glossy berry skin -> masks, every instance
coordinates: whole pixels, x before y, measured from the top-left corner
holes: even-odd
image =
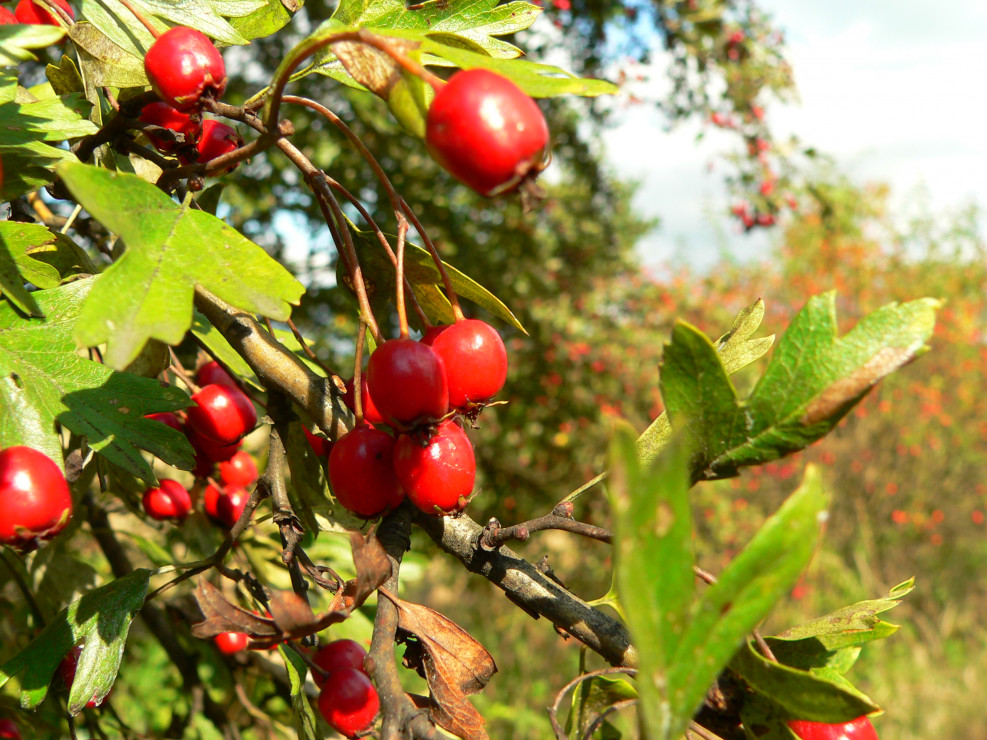
[[[442,362],[431,348],[410,339],[399,338],[389,340],[380,345],[371,356],[368,365],[368,380],[370,397],[384,419],[408,425],[420,420],[441,418],[448,412],[448,387]]]
[[[403,434],[399,436],[395,445],[394,468],[398,479],[412,503],[421,510],[430,514],[455,512],[462,509],[473,490],[476,466],[472,445],[465,433],[453,420],[441,423],[432,439],[423,447],[417,435]]]
[[[203,495],[203,508],[209,517],[227,528],[232,528],[236,523],[243,512],[250,495],[247,490],[241,487],[231,486],[219,489],[210,484],[205,487]]]
[[[202,134],[196,146],[197,157],[193,160],[180,154],[179,158],[182,164],[189,164],[193,162],[205,164],[223,155],[236,150],[243,145],[243,139],[235,129],[220,122],[209,119],[202,122]],[[238,165],[234,165],[215,174],[224,174],[232,171]]]
[[[188,490],[178,482],[170,479],[161,479],[159,488],[150,488],[145,491],[142,501],[144,509],[148,516],[156,520],[182,520],[191,512],[192,502]]]
[[[339,438],[332,447],[329,455],[328,472],[331,489],[339,504],[353,513],[366,518],[375,517],[398,506],[404,498],[404,492],[395,474],[393,462],[395,442],[389,435],[368,425],[360,425]]]
[[[862,716],[852,721],[842,724],[830,724],[801,720],[794,720],[787,722],[790,729],[802,740],[878,740],[878,736],[868,717]]]
[[[353,668],[344,667],[334,671],[328,676],[322,687],[318,700],[318,709],[328,724],[338,732],[348,737],[353,737],[371,726],[379,710],[379,697],[369,678],[362,672]]]
[[[365,421],[372,425],[383,424],[387,423],[376,407],[370,395],[368,379],[365,374],[361,379],[361,396],[362,408]],[[353,379],[346,380],[346,386],[347,390],[344,396],[344,401],[349,409],[355,413],[354,386]]]
[[[239,450],[227,461],[219,462],[219,472],[221,480],[225,485],[247,487],[259,478],[256,464],[250,454],[243,450]]]
[[[191,399],[198,405],[187,409],[187,424],[196,434],[222,446],[234,444],[256,426],[257,416],[253,404],[239,388],[217,384],[203,386]]]
[[[0,7],[0,25],[10,25],[20,23],[15,14],[5,7]],[[3,734],[5,725],[13,726],[16,730],[16,726],[11,720],[5,719],[0,719],[0,738],[8,737]],[[20,737],[19,731],[17,737]],[[13,738],[13,735],[8,736]]]
[[[225,90],[227,81],[225,66],[221,55],[209,38],[199,31],[183,26],[175,26],[158,37],[147,52],[144,62],[145,71],[153,89],[164,102],[181,111],[187,112],[197,109],[203,97],[219,99]]]
[[[312,671],[313,680],[319,687],[323,686],[329,673],[344,668],[351,668],[366,673],[364,669],[364,661],[368,652],[358,643],[349,639],[341,639],[329,643],[317,651],[312,659],[312,663],[325,671],[326,676],[317,671]]]
[[[222,445],[199,435],[192,429],[186,428],[186,435],[196,452],[196,459],[197,463],[201,462],[204,470],[208,469],[207,474],[211,473],[213,463],[228,461],[242,448],[242,442],[238,442],[228,445]],[[196,473],[198,474],[198,467]]]
[[[484,69],[471,69],[458,71],[438,92],[428,111],[426,126],[426,144],[435,160],[458,179],[484,196],[491,196],[510,190],[526,177],[537,172],[542,168],[549,139],[549,130],[544,116],[536,103],[507,78]]]
[[[202,128],[200,123],[193,121],[189,115],[174,108],[163,102],[154,102],[144,107],[140,115],[140,122],[161,127],[183,136],[185,146],[195,145],[201,134]],[[157,150],[166,153],[172,153],[183,147],[175,141],[159,133],[148,131],[145,134]]]
[[[72,511],[72,500],[68,485],[59,466],[42,452],[26,446],[12,446],[0,452],[0,545],[9,545],[19,549],[33,549],[39,539],[51,539],[67,525]]]
[[[236,386],[236,384],[232,378],[222,366],[216,361],[209,361],[199,368],[196,375],[196,381],[201,386],[213,384]]]
[[[447,327],[434,338],[431,347],[441,359],[445,368],[449,391],[449,404],[456,408],[465,408],[472,403],[481,403],[489,400],[502,389],[506,381],[508,362],[506,349],[502,339],[494,328],[480,320],[468,319]]]
[[[213,640],[218,649],[225,655],[231,655],[246,649],[249,642],[249,637],[246,633],[234,632],[225,632],[214,636]]]
[[[40,25],[47,25],[58,26],[62,25],[50,11],[43,6],[28,0],[20,0],[15,9],[14,14],[18,23]],[[65,0],[55,0],[56,4],[66,12],[71,18],[75,18],[73,10]]]

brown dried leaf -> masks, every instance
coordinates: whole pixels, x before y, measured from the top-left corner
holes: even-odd
[[[344,602],[349,610],[357,608],[363,604],[369,596],[391,576],[391,564],[382,546],[372,532],[365,536],[353,531],[350,536],[353,560],[357,575],[356,579],[347,582],[344,588]]]
[[[275,623],[287,639],[296,639],[312,633],[312,625],[317,621],[315,615],[307,601],[300,595],[292,591],[274,591],[269,598],[269,609]]]
[[[192,634],[201,638],[208,638],[224,632],[242,632],[257,640],[273,641],[280,636],[280,632],[272,619],[263,617],[241,608],[229,602],[216,587],[202,578],[196,587],[195,598],[205,619],[192,627]]]

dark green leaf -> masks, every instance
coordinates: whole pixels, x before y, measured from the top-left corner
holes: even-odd
[[[585,737],[587,732],[600,715],[616,703],[636,698],[638,693],[634,686],[624,678],[604,676],[596,676],[580,682],[573,691],[571,711],[567,720],[566,731],[580,738]],[[609,722],[603,721],[594,735],[602,740],[615,740],[621,736]]]
[[[0,201],[9,201],[51,183],[54,179],[54,168],[61,161],[68,159],[75,160],[71,153],[40,141],[31,142],[13,146],[0,146],[0,162],[3,168],[3,179],[0,185]]]
[[[113,367],[125,367],[140,351],[147,340],[153,338],[172,345],[178,344],[191,326],[194,288],[198,285],[232,305],[279,320],[287,319],[305,288],[264,250],[212,215],[176,203],[159,189],[135,176],[115,173],[68,161],[59,167],[59,173],[79,202],[104,225],[126,242],[126,253],[101,275],[82,311],[75,338],[87,347],[107,342],[104,360]]]
[[[233,348],[222,334],[198,311],[194,311],[191,330],[194,336],[201,341],[213,357],[219,360],[223,366],[230,370],[241,379],[261,391],[265,390],[247,363]]]
[[[21,678],[21,707],[34,710],[45,697],[54,672],[62,659],[73,646],[84,643],[69,699],[69,712],[76,715],[92,698],[100,702],[109,691],[118,672],[131,622],[143,604],[147,591],[151,570],[141,569],[84,595],[61,612],[23,651],[0,667],[0,687],[17,674]]]
[[[278,649],[284,661],[289,681],[294,723],[297,736],[300,740],[317,740],[323,736],[319,731],[317,721],[310,702],[305,693],[304,688],[308,669],[304,659],[294,650],[281,645]]]

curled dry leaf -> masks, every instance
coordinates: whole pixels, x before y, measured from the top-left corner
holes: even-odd
[[[280,636],[280,632],[272,619],[258,615],[237,606],[228,601],[215,586],[204,579],[200,579],[195,592],[195,598],[205,619],[192,627],[192,635],[201,638],[210,638],[225,632],[242,632],[257,640],[266,640],[273,642]]]

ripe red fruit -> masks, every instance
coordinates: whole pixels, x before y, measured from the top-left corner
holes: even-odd
[[[329,674],[343,668],[351,668],[365,673],[364,668],[364,661],[368,652],[358,643],[349,639],[341,639],[329,643],[321,648],[312,658],[312,663],[325,671],[326,676],[317,671],[312,671],[313,680],[319,687],[323,686]]]
[[[59,466],[43,453],[26,446],[12,446],[0,452],[0,543],[23,549],[32,549],[39,539],[51,539],[66,526],[71,516],[72,500],[68,485]]]
[[[236,386],[236,383],[223,367],[218,362],[213,360],[206,363],[197,371],[196,378],[197,383],[201,386],[213,384]]]
[[[842,724],[830,724],[801,720],[793,720],[788,722],[790,729],[802,740],[878,740],[877,734],[868,717],[862,716],[852,721]]]
[[[234,444],[256,426],[257,416],[253,404],[239,388],[216,384],[203,386],[191,399],[198,405],[187,409],[187,424],[196,434],[222,446]]]
[[[379,710],[379,697],[369,678],[362,672],[353,668],[340,668],[329,675],[322,687],[318,700],[318,708],[326,722],[338,732],[348,737],[352,737],[370,727]]]
[[[225,90],[227,81],[225,66],[221,55],[209,38],[199,31],[183,26],[176,26],[161,34],[152,45],[145,56],[144,65],[147,76],[154,90],[164,102],[181,111],[190,111],[199,107],[203,97],[219,99]]]
[[[461,510],[472,492],[475,476],[475,459],[472,446],[464,431],[451,419],[440,424],[435,434],[424,447],[416,435],[404,434],[399,436],[395,445],[394,468],[398,479],[412,503],[426,513],[435,514],[437,509],[445,513]]]
[[[375,405],[385,420],[409,424],[422,419],[437,419],[448,412],[448,387],[441,360],[430,347],[410,339],[399,338],[386,341],[377,348],[371,356],[368,365],[369,394]]]
[[[82,652],[82,647],[77,645],[72,648],[64,657],[57,668],[57,672],[67,689],[71,690],[77,671],[79,658]],[[87,702],[86,707],[93,708],[97,706],[95,696]]]
[[[202,128],[200,123],[193,121],[189,115],[178,110],[163,102],[154,102],[144,107],[140,115],[141,122],[167,129],[184,137],[184,146],[196,144],[200,136]],[[146,135],[156,149],[165,153],[172,153],[183,146],[164,134],[147,131]]]
[[[218,121],[210,119],[203,121],[201,137],[196,145],[197,157],[193,160],[180,154],[179,159],[184,164],[195,162],[204,164],[235,150],[243,145],[243,139],[235,129]],[[233,170],[238,165],[234,165],[216,174],[224,174]]]
[[[376,407],[370,395],[368,379],[365,373],[361,379],[361,394],[362,408],[365,421],[372,425],[387,423]],[[346,386],[347,390],[344,396],[344,401],[349,409],[355,413],[354,386],[353,379],[346,380]]]
[[[150,488],[145,491],[142,501],[146,513],[152,518],[158,520],[182,520],[189,514],[192,508],[192,502],[189,492],[179,482],[169,479],[161,479],[159,488]]]
[[[203,495],[203,508],[209,517],[227,528],[232,528],[239,519],[250,496],[249,492],[244,488],[237,486],[230,486],[219,489],[210,484],[205,487]]]
[[[249,637],[246,633],[236,632],[224,632],[214,636],[214,642],[217,647],[223,654],[230,655],[242,651],[246,649],[249,641]]]
[[[62,25],[51,12],[41,5],[36,3],[31,0],[20,0],[14,12],[17,22],[25,24],[46,25],[58,26]],[[56,4],[72,18],[75,18],[73,10],[65,0],[55,0]]]
[[[219,463],[219,473],[223,483],[229,486],[248,486],[258,478],[258,472],[256,464],[250,454],[243,450],[239,450],[230,459]]]
[[[393,462],[395,442],[389,435],[368,425],[363,425],[355,428],[338,439],[329,453],[328,472],[331,490],[338,502],[349,511],[366,518],[375,517],[399,505],[404,497],[404,492],[395,474]]]
[[[5,7],[0,7],[0,25],[8,25],[20,23],[15,14]],[[0,719],[0,738],[9,737],[3,734],[5,724],[8,724],[12,726],[16,729],[16,725],[13,724],[11,720],[4,719]],[[18,732],[18,737],[20,737]]]
[[[6,718],[0,718],[0,740],[23,740],[23,737],[17,725],[13,720]],[[0,20],[0,24],[2,24],[3,20]]]
[[[185,428],[186,435],[196,452],[196,459],[197,465],[201,462],[203,470],[211,471],[213,463],[230,460],[242,447],[241,441],[228,445],[223,445],[197,434],[193,428]],[[197,475],[200,469],[196,467]]]
[[[507,377],[507,352],[502,339],[494,328],[480,320],[470,319],[460,321],[448,327],[434,338],[431,346],[442,361],[445,369],[449,390],[449,402],[452,407],[465,408],[471,403],[486,402],[502,389]]]
[[[549,136],[548,126],[538,105],[509,79],[484,69],[471,69],[458,71],[438,92],[428,111],[426,126],[426,143],[435,160],[458,179],[484,196],[492,196],[512,189],[524,179],[537,174],[543,167]]]
[[[319,457],[327,457],[332,447],[332,442],[315,434],[307,428],[303,426],[303,430],[307,440],[313,451]]]
[[[162,412],[147,415],[146,418],[158,421],[182,433],[183,429],[181,422],[175,414],[171,412]]]
[[[421,338],[420,342],[428,346],[432,346],[436,338],[447,329],[448,329],[450,325],[433,325],[426,330]]]

